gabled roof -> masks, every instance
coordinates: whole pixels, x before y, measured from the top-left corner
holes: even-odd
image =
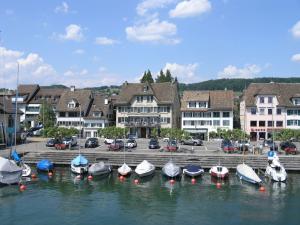
[[[217,90],[213,91],[184,91],[183,94],[181,101],[181,111],[202,111],[215,110],[232,110],[234,106],[234,94],[232,90],[220,91]],[[188,102],[192,102],[190,101],[207,101],[208,103],[208,107],[207,109],[195,108],[188,108]]]
[[[129,83],[125,82],[122,86],[115,104],[117,105],[120,104],[126,104],[130,103],[130,102],[134,96],[149,95],[154,95],[157,100],[159,105],[160,104],[167,103],[171,105],[178,94],[177,85],[177,83],[166,82],[164,83]]]
[[[72,108],[68,108],[68,103],[74,99],[75,100],[81,105],[81,109],[83,113],[84,111],[84,115],[85,117],[88,112],[92,101],[93,96],[92,95],[92,91],[90,90],[77,89],[73,91],[69,90],[66,90],[62,93],[59,101],[56,108],[56,111],[61,112],[80,112],[80,108],[78,107]]]
[[[109,108],[110,104],[105,104],[105,98],[107,98],[108,97],[104,94],[99,92],[93,92],[93,99],[92,104],[88,113],[86,117],[84,118],[89,119],[101,119],[105,118],[109,111]],[[102,116],[100,117],[94,117],[93,114],[95,112],[101,112],[102,114]]]
[[[27,103],[31,100],[40,88],[38,84],[26,84],[22,85],[19,85],[18,88],[18,94],[19,96],[23,96],[24,98],[24,102]]]
[[[277,106],[286,107],[296,107],[292,102],[292,98],[294,98],[300,96],[300,83],[251,83],[245,91],[244,90],[243,98],[245,101],[247,107],[252,106],[256,106],[256,97],[259,95],[275,95],[277,98],[279,105]]]
[[[9,98],[6,96],[0,96],[0,113],[1,115],[4,111],[7,114],[15,114],[15,107],[13,103],[12,102],[11,98]],[[18,114],[22,114],[22,110],[21,112],[18,108]]]
[[[42,104],[45,99],[47,103],[53,104],[57,104],[60,98],[62,93],[68,89],[58,88],[50,88],[40,87],[39,91],[36,94],[32,99],[30,102],[30,103],[35,104]]]

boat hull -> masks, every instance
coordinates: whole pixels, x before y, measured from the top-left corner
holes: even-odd
[[[23,163],[22,166],[22,177],[27,177],[31,175],[31,169],[27,164]]]
[[[240,180],[243,180],[253,184],[260,184],[262,181],[254,171],[253,169],[245,164],[241,164],[237,166],[237,170],[236,173]]]
[[[229,174],[229,172],[227,168],[222,166],[215,166],[211,168],[209,172],[212,177],[218,178],[220,179],[224,179],[228,178]]]
[[[284,168],[282,167],[280,167],[280,170],[276,170],[276,168],[272,167],[269,164],[266,168],[265,175],[270,178],[272,178],[270,179],[276,182],[285,182],[287,178],[287,174]]]
[[[201,176],[204,172],[204,168],[203,170],[200,166],[193,165],[190,165],[186,166],[183,170],[183,174],[191,177]]]
[[[5,185],[18,184],[20,181],[22,173],[22,170],[13,172],[0,171],[0,184]]]
[[[76,166],[72,164],[71,165],[71,171],[76,174],[84,174],[88,172],[88,165],[82,165]]]

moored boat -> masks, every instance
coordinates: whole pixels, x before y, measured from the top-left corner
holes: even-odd
[[[50,160],[46,159],[42,159],[44,160],[40,160],[37,164],[37,169],[40,171],[46,171],[44,172],[52,171],[54,167],[53,163]]]
[[[22,177],[27,177],[31,175],[31,167],[23,162],[16,150],[15,150],[11,153],[11,157],[16,163],[16,164],[22,168]]]
[[[19,183],[20,180],[22,175],[22,168],[18,166],[15,162],[15,161],[0,157],[0,184],[5,184],[3,185],[11,184],[15,184]]]
[[[181,168],[171,161],[167,162],[169,163],[166,163],[162,169],[162,174],[168,177],[173,178],[180,176],[182,172]]]
[[[190,165],[185,166],[183,170],[183,174],[188,175],[186,176],[194,177],[202,175],[204,173],[204,169],[200,166],[192,164]]]
[[[102,161],[95,163],[93,163],[88,169],[88,173],[91,175],[95,176],[100,175],[104,175],[109,173],[112,172],[112,168],[111,166],[107,164]]]
[[[136,167],[135,172],[139,177],[143,177],[151,175],[155,172],[155,166],[147,161],[148,160],[144,160]]]
[[[88,163],[89,163],[87,159],[83,156],[80,153],[78,156],[74,158],[71,162],[71,171],[76,174],[83,174],[88,172]]]
[[[131,167],[130,167],[124,162],[122,166],[118,168],[118,173],[123,176],[126,176],[130,174],[132,170]]]
[[[236,173],[240,180],[244,180],[251,183],[256,184],[260,184],[262,181],[259,177],[251,167],[243,163],[244,164],[239,164],[236,169]]]
[[[283,166],[279,161],[279,158],[276,156],[271,159],[268,156],[268,162],[269,162],[266,168],[265,175],[270,178],[274,181],[279,182],[285,182],[287,178],[287,174],[284,167]]]
[[[218,166],[213,166],[209,171],[209,172],[212,177],[223,179],[227,178],[229,175],[229,170],[227,169],[228,168],[220,165],[216,165]]]

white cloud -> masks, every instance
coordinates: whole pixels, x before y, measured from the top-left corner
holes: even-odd
[[[300,64],[300,53],[296,54],[295,54],[291,57],[291,61],[295,62],[299,62]]]
[[[163,8],[170,4],[179,1],[177,0],[145,0],[138,4],[138,5],[136,9],[138,15],[142,16],[146,14],[150,9]]]
[[[75,54],[79,54],[80,55],[85,53],[85,50],[83,49],[77,49],[72,52]]]
[[[173,18],[178,17],[182,18],[196,16],[202,14],[211,10],[211,3],[207,0],[186,0],[181,2],[176,5],[175,9],[171,10],[170,9],[169,16]]]
[[[79,25],[73,24],[71,24],[65,28],[65,34],[59,34],[58,37],[61,40],[65,40],[80,41],[84,39],[84,35],[83,34],[82,29]],[[54,37],[58,35],[54,34]]]
[[[176,44],[180,43],[180,39],[174,38],[177,32],[177,28],[175,24],[167,22],[168,21],[160,21],[157,19],[155,19],[145,24],[136,25],[132,26],[126,28],[127,39],[132,41],[145,42],[152,42],[170,44]]]
[[[112,45],[117,44],[120,42],[116,40],[115,40],[105,37],[97,37],[95,40],[95,44],[100,45]]]
[[[61,5],[57,6],[54,11],[56,13],[60,13],[67,14],[69,11],[69,7],[67,3],[66,2],[62,2]]]
[[[236,66],[230,65],[229,65],[222,70],[224,71],[220,71],[218,74],[218,78],[252,78],[259,74],[261,71],[262,70],[260,66],[253,64],[251,65],[245,65],[244,68],[237,68]]]
[[[299,21],[292,27],[291,31],[294,37],[296,38],[300,38],[300,21]]]
[[[186,81],[190,82],[195,81],[197,74],[196,76],[196,71],[198,67],[198,63],[188,64],[167,63],[166,63],[165,67],[163,69],[164,73],[168,69],[171,73],[173,77],[177,77],[180,80],[186,82]]]

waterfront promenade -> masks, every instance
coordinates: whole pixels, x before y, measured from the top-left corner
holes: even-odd
[[[135,166],[145,159],[149,161],[159,168],[171,159],[180,166],[184,166],[188,164],[200,164],[203,168],[207,169],[219,163],[231,169],[235,169],[238,164],[244,162],[257,169],[265,169],[267,163],[266,148],[263,154],[260,155],[248,153],[243,156],[242,154],[229,154],[223,153],[220,148],[220,142],[215,141],[209,142],[204,142],[204,146],[181,146],[178,152],[172,153],[163,151],[163,147],[167,144],[161,140],[160,141],[161,149],[152,150],[148,149],[148,139],[137,139],[138,147],[135,149],[126,150],[125,153],[126,163],[131,166]],[[107,150],[107,146],[103,143],[103,139],[100,139],[99,147],[90,149],[84,148],[84,140],[80,141],[78,146],[65,150],[56,150],[53,148],[47,148],[45,145],[47,139],[36,138],[28,139],[28,143],[16,146],[19,154],[24,155],[24,161],[27,163],[35,163],[42,159],[46,158],[53,161],[56,165],[67,166],[69,165],[71,160],[79,153],[79,144],[81,153],[88,158],[91,163],[96,161],[103,160],[108,161],[111,165],[116,166],[122,165],[124,161],[124,155],[123,151],[113,152]],[[300,171],[300,155],[289,155],[279,154],[280,160],[287,170],[294,171]],[[10,150],[8,149],[0,151],[0,156],[8,156]]]

